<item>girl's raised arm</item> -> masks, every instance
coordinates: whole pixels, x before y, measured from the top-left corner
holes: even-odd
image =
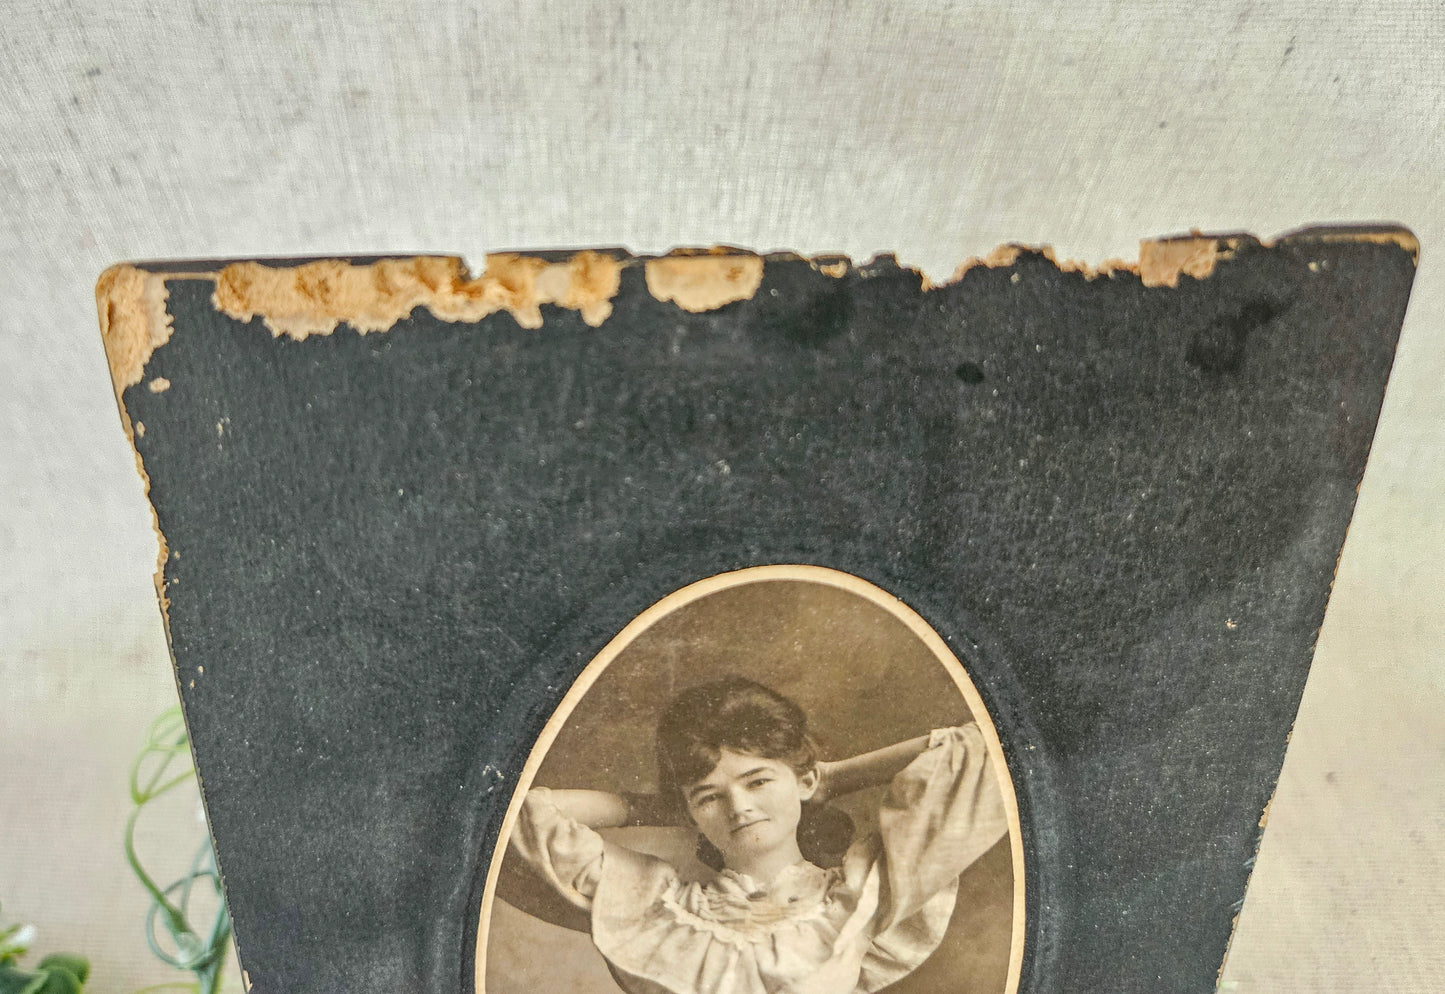
[[[818,763],[819,787],[812,800],[819,803],[874,786],[885,784],[928,748],[931,735],[924,735],[840,761]]]
[[[551,789],[550,794],[551,801],[562,815],[590,828],[597,829],[619,827],[631,824],[631,810],[628,800],[620,795],[604,791],[581,789]]]
[[[674,826],[680,824],[677,808],[662,795],[650,793],[616,793],[586,789],[548,789],[547,793],[551,804],[565,817],[593,829],[645,826]]]

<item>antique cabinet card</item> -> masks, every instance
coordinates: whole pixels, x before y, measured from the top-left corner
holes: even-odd
[[[1369,448],[1414,270],[1415,242],[1403,229],[1309,229],[1266,245],[1246,235],[1146,241],[1139,263],[1088,270],[1027,249],[1003,249],[938,287],[894,263],[718,251],[642,259],[614,250],[491,256],[477,278],[449,257],[122,265],[101,277],[99,309],[123,419],[147,480],[163,554],[157,583],[247,981],[254,991],[848,992],[1212,991],[1249,875]]]

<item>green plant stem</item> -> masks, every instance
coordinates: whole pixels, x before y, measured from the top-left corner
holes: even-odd
[[[147,987],[144,991],[171,989],[195,990],[200,994],[215,994],[219,991],[232,929],[209,839],[202,844],[185,876],[163,888],[143,869],[135,848],[135,833],[140,814],[147,805],[194,777],[193,768],[167,778],[168,767],[181,755],[189,759],[189,745],[179,707],[164,712],[147,729],[146,744],[132,764],[129,779],[131,797],[135,805],[126,822],[123,840],[126,861],[153,901],[146,918],[146,938],[151,951],[166,964],[189,971],[196,977],[195,983],[174,982]],[[195,881],[201,878],[209,879],[222,903],[204,941],[189,923],[190,898]],[[175,953],[162,949],[156,938],[157,915],[174,944]],[[143,768],[154,762],[143,780]]]

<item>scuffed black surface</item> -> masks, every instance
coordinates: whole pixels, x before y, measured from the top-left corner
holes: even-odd
[[[296,343],[215,313],[203,281],[170,284],[177,333],[145,370],[173,383],[166,393],[126,392],[164,536],[174,653],[245,966],[258,994],[469,990],[478,885],[515,776],[535,734],[577,671],[632,617],[668,593],[708,574],[763,563],[808,562],[853,572],[901,596],[965,655],[1002,731],[1025,813],[1029,918],[1025,992],[1210,992],[1298,701],[1374,426],[1414,267],[1395,245],[1297,242],[1243,252],[1206,280],[1150,290],[1129,276],[1087,282],[1034,255],[924,294],[915,275],[884,263],[835,281],[799,261],[770,261],[755,299],[697,316],[652,300],[633,266],[604,328],[549,308],[544,330],[520,330],[508,315],[454,327],[420,312],[385,334],[337,333]]]

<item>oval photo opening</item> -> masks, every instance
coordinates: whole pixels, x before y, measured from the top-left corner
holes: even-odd
[[[933,629],[895,597],[852,575],[817,567],[776,566],[723,574],[686,587],[643,612],[583,670],[534,745],[509,807],[480,908],[475,987],[486,994],[563,990],[580,994],[840,994],[860,992],[1011,994],[1018,987],[1023,939],[1022,849],[1016,799],[993,724],[964,668]]]

